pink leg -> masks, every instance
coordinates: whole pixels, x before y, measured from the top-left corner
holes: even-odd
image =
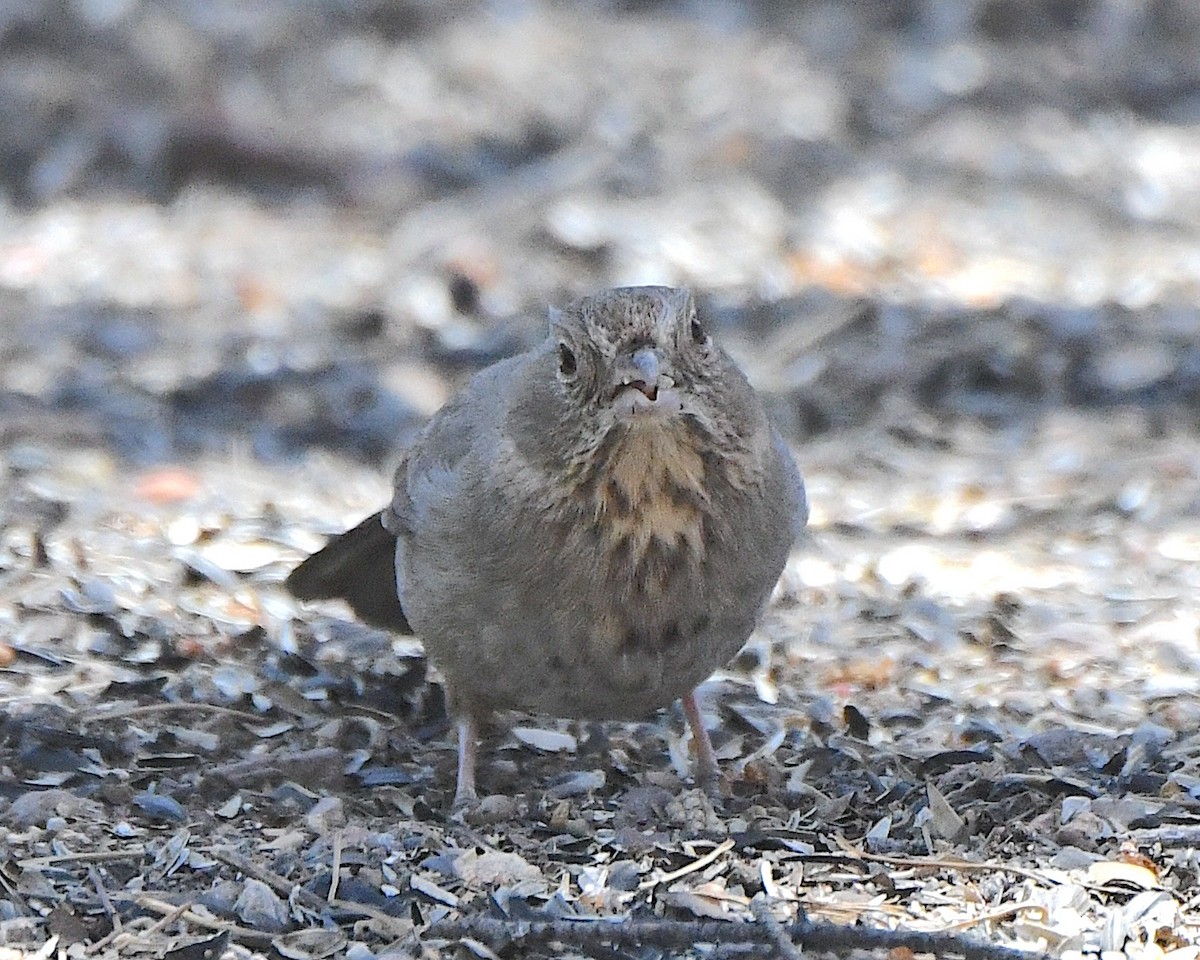
[[[474,716],[467,714],[457,720],[458,745],[458,757],[457,782],[453,805],[457,809],[473,805],[477,800],[475,779],[478,732],[478,725]]]
[[[718,776],[718,768],[714,750],[704,724],[694,689],[682,697],[683,708],[695,742],[696,754],[696,782],[703,785],[711,785],[716,783]]]

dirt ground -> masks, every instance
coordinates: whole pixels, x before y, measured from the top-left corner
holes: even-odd
[[[0,957],[785,957],[807,952],[1197,959],[1200,951],[1200,68],[1200,10],[1187,0],[929,0],[893,3],[474,3],[236,0],[19,0],[0,8],[0,770]],[[482,754],[480,810],[450,817],[455,753],[440,686],[418,643],[358,625],[337,605],[298,607],[280,585],[298,559],[385,502],[390,462],[413,431],[473,371],[542,337],[547,306],[612,284],[685,283],[764,396],[806,473],[813,513],[759,632],[702,691],[726,779],[714,800],[687,781],[689,743],[677,708],[643,724],[587,723],[516,714],[501,717]]]

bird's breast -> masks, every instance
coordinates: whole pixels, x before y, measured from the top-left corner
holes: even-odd
[[[612,581],[626,584],[625,598],[666,592],[675,579],[694,571],[705,555],[710,508],[706,462],[693,439],[683,432],[650,427],[630,429],[616,444],[606,462],[598,465],[602,481],[594,484],[592,515],[606,572]]]

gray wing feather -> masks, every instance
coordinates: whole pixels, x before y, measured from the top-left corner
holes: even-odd
[[[809,507],[806,489],[802,476],[788,447],[778,432],[772,428],[773,444],[780,458],[784,473],[784,479],[792,494],[794,506],[792,517],[793,536],[799,538],[806,527],[809,515]]]
[[[476,463],[487,460],[487,453],[495,444],[486,435],[497,431],[508,391],[522,357],[514,357],[496,364],[477,374],[462,392],[434,415],[402,459],[394,475],[392,501],[382,514],[383,526],[396,537],[396,569],[397,591],[403,604],[405,590],[404,577],[408,541],[419,532],[433,510],[462,496],[464,486]]]

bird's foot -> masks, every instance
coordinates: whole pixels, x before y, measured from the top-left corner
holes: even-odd
[[[458,760],[456,788],[451,811],[456,815],[470,811],[478,805],[478,798],[475,779],[478,733],[478,725],[476,719],[468,713],[457,720],[458,748]]]
[[[695,784],[713,799],[720,799],[721,776],[713,746],[704,724],[694,690],[682,697],[682,702],[686,718],[692,733],[696,756],[695,765]]]

